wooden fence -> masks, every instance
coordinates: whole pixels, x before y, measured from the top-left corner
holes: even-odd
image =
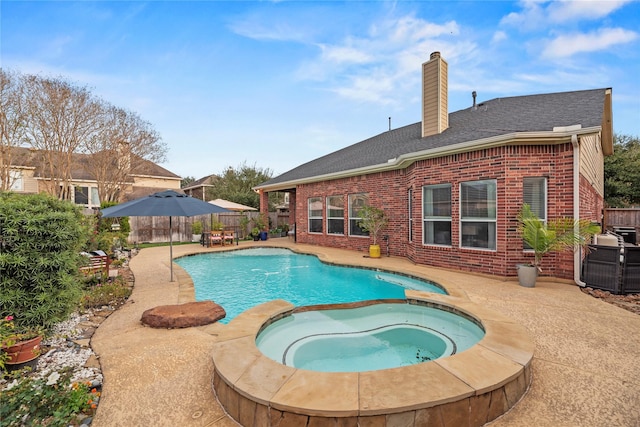
[[[608,229],[615,227],[633,227],[639,230],[640,226],[640,208],[606,208],[604,211],[603,228]]]
[[[174,242],[187,242],[192,241],[192,223],[197,220],[201,221],[203,225],[203,231],[208,232],[214,222],[220,222],[228,229],[233,229],[240,238],[247,237],[253,227],[253,221],[260,216],[258,212],[234,212],[188,217],[172,217],[171,237]],[[169,217],[129,217],[131,229],[128,239],[128,243],[161,243],[170,241],[169,226]],[[280,226],[288,222],[289,214],[279,214],[274,212],[269,214],[270,222],[273,228]],[[249,221],[245,228],[241,226],[243,217],[246,217]]]

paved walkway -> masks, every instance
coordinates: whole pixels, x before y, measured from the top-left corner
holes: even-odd
[[[415,265],[403,259],[383,257],[377,260],[363,257],[361,253],[291,243],[286,237],[262,242],[244,242],[240,246],[290,246],[301,251],[317,254],[321,259],[338,263],[373,266],[406,272],[430,278],[477,303],[511,317],[529,330],[535,341],[532,386],[515,408],[489,425],[503,427],[563,427],[640,426],[640,316],[631,313],[583,294],[578,287],[554,281],[539,281],[535,288],[522,288],[514,281]],[[125,426],[208,426],[215,427],[238,426],[222,410],[212,392],[211,383],[213,367],[210,352],[218,331],[226,326],[216,324],[198,328],[160,330],[144,327],[139,321],[144,310],[160,305],[183,303],[193,300],[193,289],[188,276],[178,267],[174,267],[175,282],[169,282],[168,247],[143,249],[131,262],[131,269],[135,276],[134,291],[128,302],[101,325],[92,338],[92,347],[99,356],[104,377],[103,392],[98,410],[92,425],[96,427]],[[206,249],[194,244],[173,247],[174,256],[220,249]]]

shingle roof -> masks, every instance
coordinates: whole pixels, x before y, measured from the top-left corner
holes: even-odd
[[[37,150],[24,147],[12,147],[12,164],[15,166],[30,167],[35,169],[35,177],[48,178],[47,173],[43,166],[43,160],[45,157],[42,150]],[[180,178],[179,176],[156,164],[148,160],[137,157],[135,162],[132,162],[132,166],[131,175],[141,175],[168,178]],[[91,169],[87,161],[88,154],[74,153],[72,159],[72,168],[71,175],[74,180],[95,180],[95,176],[91,173]]]
[[[551,132],[556,127],[570,126],[579,124],[584,128],[601,126],[604,112],[605,94],[606,89],[576,91],[500,98],[479,103],[476,109],[470,107],[449,114],[449,128],[440,134],[421,138],[421,122],[388,131],[306,163],[263,183],[259,187],[300,180],[322,175],[336,173],[383,164],[402,155],[441,148],[497,136],[523,132]]]

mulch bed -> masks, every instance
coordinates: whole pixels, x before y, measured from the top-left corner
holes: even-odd
[[[640,294],[620,295],[611,294],[610,292],[587,287],[581,289],[583,293],[585,293],[595,298],[601,299],[603,301],[617,306],[633,313],[640,315]]]

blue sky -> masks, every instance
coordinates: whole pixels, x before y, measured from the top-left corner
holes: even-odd
[[[169,149],[166,168],[179,175],[199,178],[243,163],[273,170],[275,176],[303,163],[388,130],[389,122],[395,128],[420,121],[420,69],[432,51],[439,51],[449,64],[449,112],[469,107],[472,102],[471,91],[478,91],[478,102],[500,97],[609,87],[613,88],[614,132],[640,137],[640,1],[465,1],[395,1],[272,1],[145,1],[129,1],[0,1],[0,64],[3,68],[45,76],[59,76],[84,87],[114,105],[135,111],[158,130]]]

